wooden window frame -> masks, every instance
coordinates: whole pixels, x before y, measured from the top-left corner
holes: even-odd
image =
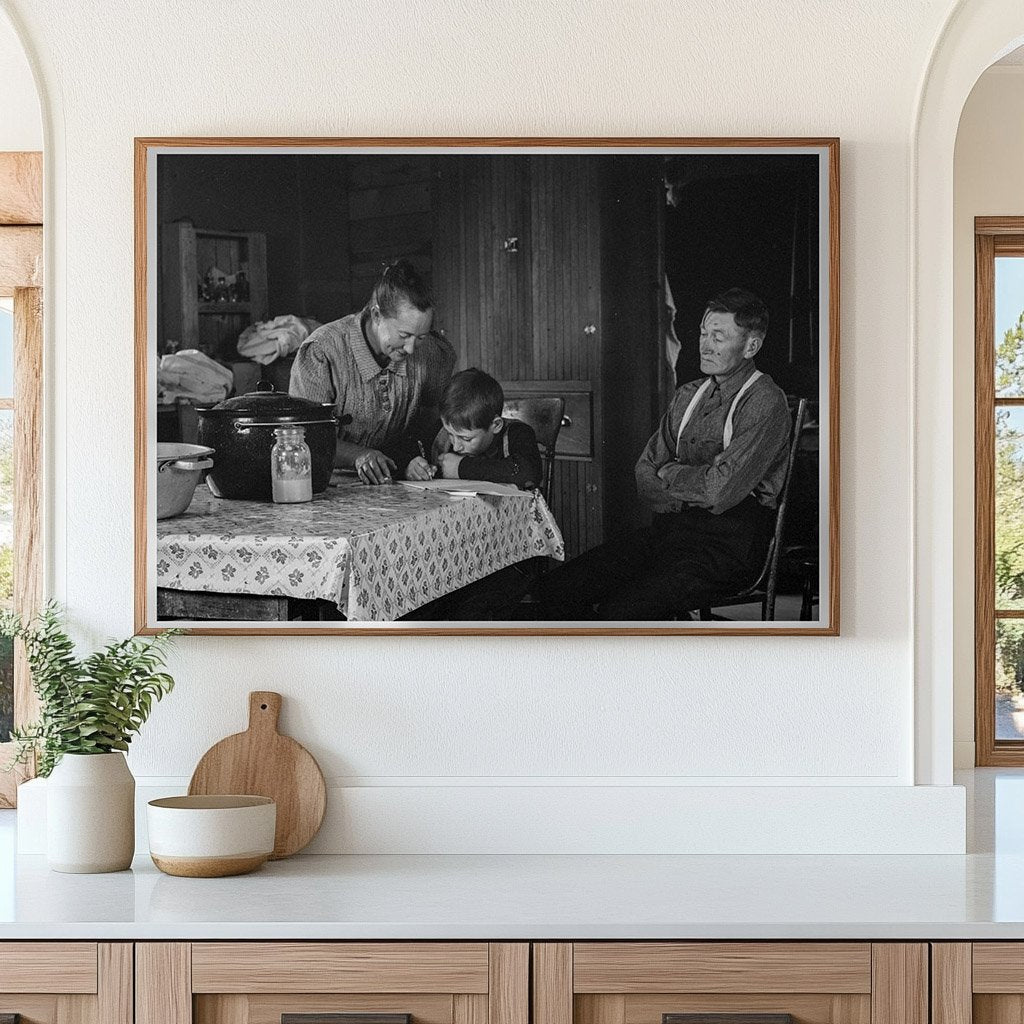
[[[0,153],[0,297],[14,299],[14,504],[14,608],[23,616],[32,616],[41,606],[43,583],[42,518],[42,444],[43,304],[42,153]],[[15,652],[14,693],[14,720],[16,727],[36,718],[38,707],[21,645]],[[14,807],[17,785],[34,773],[31,765],[10,773],[0,770],[0,807]],[[15,754],[14,743],[0,743],[0,769],[6,766]]]
[[[1024,766],[1024,741],[995,739],[995,628],[998,619],[1024,620],[1024,610],[996,610],[995,605],[995,415],[997,407],[1024,407],[1024,397],[995,399],[995,259],[1000,256],[1024,256],[1024,217],[976,217],[975,222],[975,699],[975,762],[977,766]]]

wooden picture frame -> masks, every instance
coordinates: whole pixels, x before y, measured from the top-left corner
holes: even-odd
[[[173,624],[198,634],[466,635],[839,635],[839,139],[828,138],[137,138],[135,142],[136,631],[148,635]],[[432,329],[456,351],[456,369],[479,365],[504,385],[506,417],[517,418],[523,402],[552,394],[562,399],[562,430],[552,448],[550,506],[533,498],[529,515],[505,507],[527,499],[485,495],[443,500],[465,506],[459,514],[422,499],[437,516],[485,516],[481,536],[455,532],[443,564],[424,537],[437,536],[438,520],[413,525],[412,574],[400,548],[411,540],[388,520],[337,540],[331,586],[294,593],[276,575],[259,594],[248,576],[229,601],[215,572],[227,572],[248,526],[222,524],[222,511],[240,512],[243,502],[215,502],[199,484],[199,501],[223,528],[208,535],[193,503],[179,520],[156,520],[156,438],[199,439],[196,423],[207,415],[182,397],[157,417],[158,361],[195,345],[204,357],[231,367],[233,389],[272,369],[239,368],[233,357],[240,325],[284,314],[329,323],[364,306],[383,261],[407,255],[431,285],[437,310]],[[743,501],[772,521],[784,480],[796,480],[777,559],[755,556],[766,584],[733,606],[720,584],[709,612],[684,608],[669,618],[552,618],[538,561],[521,562],[525,554],[575,556],[645,528],[650,514],[636,492],[632,468],[680,385],[699,377],[696,340],[709,297],[733,286],[766,292],[770,323],[761,358],[783,385],[792,416],[804,397],[806,429],[774,449],[772,470]],[[446,586],[480,580],[486,564],[507,568],[511,559],[533,572],[510,617],[399,619],[398,610],[453,606]],[[283,560],[302,547],[309,529],[290,519],[278,538]],[[277,524],[257,508],[247,522],[263,542]],[[342,478],[334,501],[354,501],[353,482]],[[687,285],[671,306],[673,273]],[[672,492],[675,509],[700,507]],[[417,571],[431,582],[403,590]],[[685,423],[679,427],[673,464],[679,460]],[[229,299],[240,269],[245,287]],[[373,561],[392,542],[392,560]],[[748,340],[759,329],[735,327]],[[305,556],[322,565],[324,550]]]

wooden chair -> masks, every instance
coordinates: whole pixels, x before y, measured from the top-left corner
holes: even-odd
[[[539,396],[506,400],[503,410],[503,416],[520,420],[533,428],[542,457],[543,471],[540,489],[545,502],[550,504],[556,446],[559,432],[563,425],[570,426],[570,421],[564,416],[565,400],[560,396]]]
[[[777,506],[774,531],[763,568],[757,579],[748,587],[735,593],[716,598],[700,608],[700,618],[705,621],[713,620],[711,607],[723,607],[749,603],[760,599],[762,607],[761,621],[774,621],[779,564],[785,527],[786,515],[793,472],[807,410],[807,399],[800,399],[795,416],[785,475]]]
[[[782,561],[788,570],[796,574],[800,581],[801,591],[800,621],[811,621],[813,606],[818,600],[819,554],[817,547],[802,545],[787,545],[782,555]]]

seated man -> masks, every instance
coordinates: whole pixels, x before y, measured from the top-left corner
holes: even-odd
[[[756,369],[754,359],[765,339],[769,314],[763,302],[750,292],[734,287],[707,303],[700,330],[700,369],[707,376],[681,386],[636,464],[637,493],[653,512],[653,525],[590,550],[545,577],[537,591],[541,609],[536,618],[568,620],[665,621],[684,610],[698,608],[754,582],[763,567],[772,533],[777,500],[786,470],[791,421],[785,394],[769,377]]]

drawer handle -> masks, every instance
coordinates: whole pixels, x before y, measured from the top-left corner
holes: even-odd
[[[281,1015],[281,1024],[412,1024],[412,1015],[408,1013],[367,1013],[354,1012],[350,1013],[285,1013]],[[0,1024],[6,1024],[1,1020]]]
[[[662,1024],[795,1024],[792,1015],[787,1013],[664,1013],[662,1017]]]

